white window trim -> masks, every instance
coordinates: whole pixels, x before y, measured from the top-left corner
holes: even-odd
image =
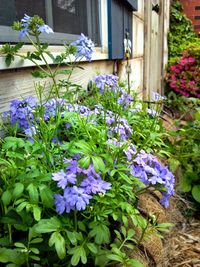
[[[92,61],[100,60],[104,60],[108,59],[108,29],[107,10],[107,0],[101,0],[100,3],[100,10],[101,16],[100,25],[101,47],[95,47],[95,52],[94,52],[92,57]],[[19,57],[15,57],[15,59],[8,68],[7,64],[6,66],[5,60],[5,56],[1,55],[0,56],[0,70],[12,69],[17,68],[31,67],[35,66],[31,61],[27,60],[23,60]],[[59,54],[59,53],[63,51],[63,46],[61,45],[50,45],[49,48],[50,52],[55,56]],[[25,45],[20,49],[19,54],[24,55],[29,51],[34,51],[34,50],[33,46],[29,45]],[[47,60],[48,64],[53,64],[52,60],[48,57]],[[38,61],[36,62],[40,65],[44,65],[46,64],[42,61]],[[10,35],[12,31],[12,29],[11,28],[10,31]],[[84,59],[80,61],[87,61]],[[0,45],[0,50],[2,46],[3,45]]]

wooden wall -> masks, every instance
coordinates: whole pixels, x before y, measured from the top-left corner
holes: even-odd
[[[13,99],[19,99],[26,96],[34,94],[34,82],[46,83],[47,87],[49,82],[47,79],[37,79],[32,77],[31,72],[34,68],[16,68],[18,69],[4,70],[0,71],[0,113],[4,112],[4,111],[8,110],[10,101]],[[85,63],[80,64],[85,69],[75,69],[75,70],[71,78],[72,81],[78,84],[84,86],[82,87],[87,88],[88,81],[92,79],[96,75],[100,73],[113,73],[113,61],[95,61],[97,62]],[[64,78],[64,76],[60,76],[59,78]]]

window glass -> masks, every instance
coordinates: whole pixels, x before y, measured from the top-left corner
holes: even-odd
[[[53,27],[55,32],[59,32],[73,34],[79,34],[83,32],[87,35],[88,35],[87,24],[87,11],[86,0],[53,0],[53,4],[52,8],[53,12]]]
[[[24,14],[28,14],[29,16],[38,15],[44,19],[44,21],[46,17],[45,14],[45,0],[36,0],[38,1],[32,0],[0,0],[0,25],[9,26],[13,25],[13,21],[20,20],[24,17]]]

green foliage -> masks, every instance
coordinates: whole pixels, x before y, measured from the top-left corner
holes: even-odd
[[[169,61],[170,63],[174,62],[177,58],[181,56],[182,52],[188,48],[188,46],[196,46],[195,43],[199,45],[199,40],[193,30],[191,21],[187,18],[183,11],[182,5],[181,4],[179,0],[174,0],[171,5],[170,16],[170,28],[168,37],[169,55]]]
[[[181,107],[179,114],[180,118],[176,120],[176,125],[179,130],[173,131],[170,133],[172,137],[171,142],[171,146],[169,146],[171,155],[169,162],[170,169],[175,172],[177,169],[179,174],[179,183],[178,187],[179,191],[185,195],[189,199],[200,203],[199,195],[200,175],[200,166],[199,162],[200,154],[200,109],[199,107],[200,103],[200,99],[179,97],[177,96],[170,100],[174,107],[174,113],[177,106]],[[178,102],[175,102],[177,98]],[[199,206],[199,204],[196,205]]]

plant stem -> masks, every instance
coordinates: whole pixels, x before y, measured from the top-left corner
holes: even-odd
[[[77,210],[75,210],[74,213],[74,219],[75,231],[77,231]]]

